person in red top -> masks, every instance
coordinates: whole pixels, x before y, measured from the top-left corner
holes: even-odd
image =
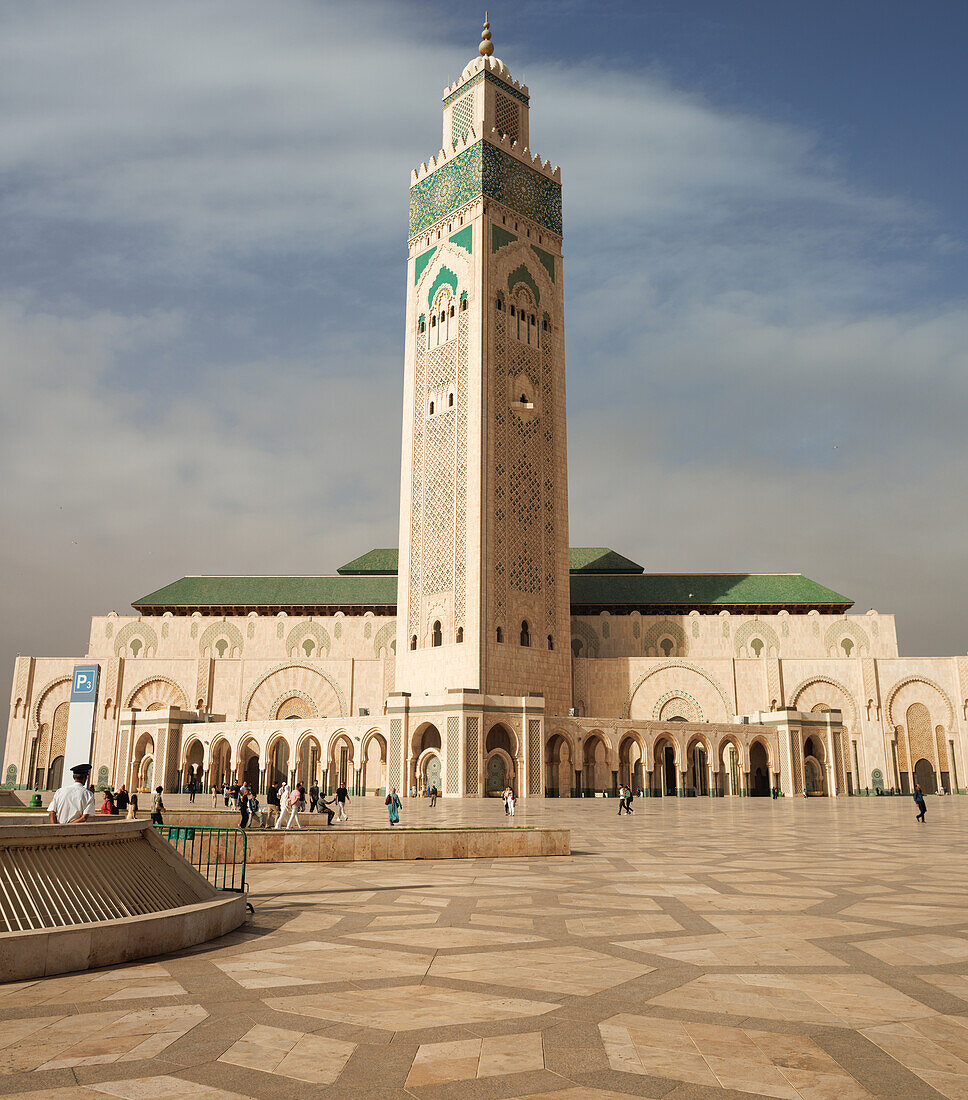
[[[105,815],[113,815],[117,812],[115,808],[113,796],[111,792],[107,790],[104,793],[104,800],[98,814]]]

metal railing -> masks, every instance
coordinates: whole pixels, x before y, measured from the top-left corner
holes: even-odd
[[[245,876],[247,851],[247,838],[242,828],[197,826],[162,826],[154,826],[183,857],[217,889],[235,892],[246,892]]]

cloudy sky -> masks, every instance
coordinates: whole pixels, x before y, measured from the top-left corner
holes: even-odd
[[[91,613],[128,610],[130,601],[185,573],[326,572],[370,547],[396,544],[409,170],[439,148],[441,91],[477,50],[478,4],[294,0],[12,0],[0,9],[0,445],[4,531],[0,546],[0,669],[18,653],[82,655]],[[964,136],[966,6],[946,0],[729,0],[488,0],[497,53],[531,89],[533,149],[563,166],[572,545],[610,545],[656,571],[801,571],[871,607],[898,613],[901,652],[920,656],[966,652],[965,434],[968,405],[968,172]]]

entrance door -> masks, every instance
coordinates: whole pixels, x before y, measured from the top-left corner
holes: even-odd
[[[806,792],[808,796],[821,796],[825,794],[824,789],[822,772],[822,768],[818,761],[812,757],[806,757],[804,763],[806,787]]]
[[[441,789],[441,764],[440,759],[436,756],[432,756],[427,759],[425,769],[425,780],[427,788],[436,787],[439,792]]]
[[[937,794],[937,784],[935,772],[932,764],[927,760],[922,758],[915,763],[914,774],[915,780],[921,787],[923,794]]]
[[[504,758],[500,754],[494,753],[487,762],[487,794],[500,794],[507,786],[507,770]]]

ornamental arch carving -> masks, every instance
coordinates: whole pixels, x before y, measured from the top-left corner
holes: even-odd
[[[114,650],[115,656],[126,657],[141,657],[152,656],[157,653],[158,641],[156,632],[148,623],[138,620],[128,624],[119,631],[114,640]]]
[[[240,630],[232,623],[224,620],[212,623],[203,631],[199,644],[199,655],[203,657],[241,657],[244,647],[244,641]]]
[[[314,621],[307,620],[300,623],[290,631],[285,644],[287,655],[291,658],[299,660],[311,658],[319,658],[329,656],[331,645],[329,635],[322,625]]]
[[[170,678],[162,676],[153,676],[142,680],[128,693],[125,705],[126,709],[136,709],[140,710],[159,709],[170,706],[183,710],[188,710],[186,693],[177,682]]]
[[[397,626],[396,620],[391,620],[379,628],[374,637],[373,644],[373,656],[379,658],[383,649],[391,650],[395,643]]]
[[[693,664],[681,661],[671,661],[660,664],[638,678],[630,692],[622,715],[623,719],[651,719],[656,699],[677,696],[695,700],[705,716],[704,721],[729,721],[734,711],[723,688],[709,673]]]
[[[824,635],[824,647],[828,656],[840,657],[845,656],[849,657],[868,656],[871,650],[870,640],[865,632],[850,620],[844,619],[835,622],[828,627]]]
[[[643,638],[643,648],[646,655],[662,657],[682,658],[688,656],[688,643],[685,631],[679,623],[671,620],[660,620],[649,627],[645,632]]]
[[[955,713],[953,705],[949,697],[942,687],[934,681],[922,676],[908,676],[897,682],[891,689],[887,697],[887,708],[888,722],[892,728],[904,724],[906,711],[911,704],[917,702],[925,704],[933,715],[940,710],[944,716],[946,729],[950,731],[954,728]]]
[[[245,697],[241,710],[243,721],[272,720],[272,712],[286,696],[306,695],[314,703],[318,717],[344,717],[347,712],[345,698],[339,684],[333,680],[318,668],[304,664],[287,663],[268,670],[254,683]]]
[[[49,716],[60,702],[69,700],[71,680],[71,676],[60,676],[49,681],[38,694],[32,710],[33,723],[35,727],[41,725],[41,714],[45,714],[45,721],[49,721]]]
[[[739,658],[748,657],[777,657],[780,653],[780,641],[776,633],[771,626],[760,620],[753,620],[743,624],[735,633],[733,640],[735,656]],[[754,644],[758,640],[763,644],[758,647]]]
[[[856,703],[850,690],[841,682],[831,677],[823,675],[810,677],[801,682],[789,695],[790,705],[800,710],[812,710],[819,704],[825,704],[832,709],[839,709],[844,713],[847,725],[856,730],[858,719],[858,711]],[[842,698],[839,702],[836,696],[830,691],[832,687]]]
[[[573,644],[573,655],[580,657],[597,657],[599,649],[599,638],[595,631],[583,621],[578,619],[572,619],[570,626],[572,642],[577,641],[581,642],[581,648],[579,652],[575,653]]]

